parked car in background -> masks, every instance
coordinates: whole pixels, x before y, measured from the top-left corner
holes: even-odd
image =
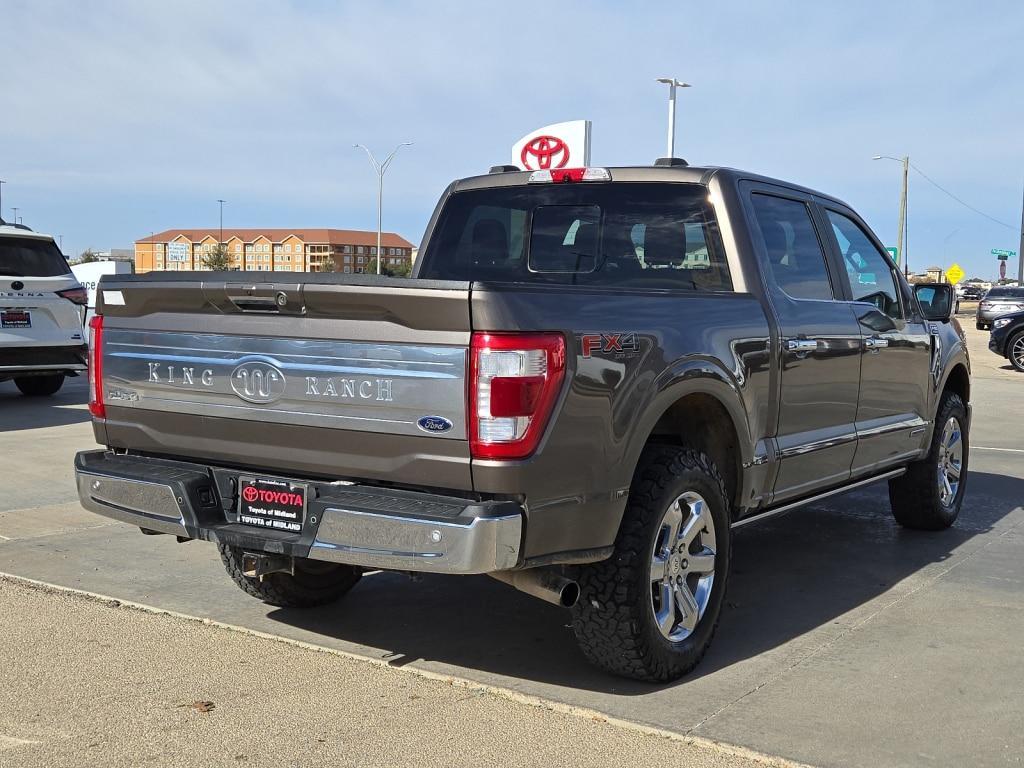
[[[959,286],[957,292],[960,299],[966,301],[979,301],[984,295],[986,290],[979,286],[970,284]]]
[[[19,390],[27,396],[47,396],[58,392],[68,375],[74,376],[87,370],[87,349],[84,336],[84,318],[87,293],[72,273],[70,267],[51,236],[33,232],[25,226],[5,223],[0,219],[0,382],[13,379]]]
[[[976,326],[980,331],[991,328],[995,319],[1003,315],[1024,310],[1024,287],[1014,287],[998,286],[990,289],[981,300],[977,311]]]
[[[1024,310],[996,318],[993,322],[989,345],[990,350],[1008,359],[1017,371],[1024,372]]]

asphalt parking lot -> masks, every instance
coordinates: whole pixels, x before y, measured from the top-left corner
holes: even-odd
[[[700,668],[678,684],[656,687],[611,678],[589,667],[577,651],[565,613],[485,577],[468,579],[373,574],[333,609],[308,612],[272,609],[242,594],[225,575],[213,547],[203,543],[177,544],[171,536],[145,537],[133,528],[82,512],[73,486],[72,454],[93,444],[83,381],[73,381],[51,402],[20,399],[12,384],[0,384],[0,452],[5,491],[0,504],[0,572],[141,603],[387,662],[391,666],[448,675],[678,733],[723,742],[816,766],[1001,765],[1024,762],[1024,659],[1020,653],[1024,627],[1024,377],[985,349],[986,337],[965,317],[973,364],[973,418],[968,492],[960,519],[950,531],[928,534],[901,530],[892,520],[884,485],[870,487],[736,532],[733,581],[715,643]]]

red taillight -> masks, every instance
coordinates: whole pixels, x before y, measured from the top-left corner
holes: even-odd
[[[527,457],[536,450],[560,390],[565,370],[565,339],[560,333],[521,334],[473,333],[471,351],[469,422],[471,455],[477,459],[517,459]]]
[[[70,301],[75,304],[85,306],[88,302],[88,293],[85,287],[78,287],[57,292],[58,295]]]
[[[103,390],[102,361],[103,315],[94,315],[89,323],[89,410],[93,417],[103,419],[105,418],[105,407],[102,396]]]

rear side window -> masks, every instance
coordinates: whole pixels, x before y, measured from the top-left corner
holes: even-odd
[[[757,226],[765,247],[769,268],[776,283],[787,295],[799,299],[832,300],[834,296],[823,251],[815,230],[808,206],[801,201],[754,193],[752,199]]]
[[[424,278],[481,281],[523,282],[714,291],[732,291],[732,283],[713,210],[707,200],[707,188],[697,184],[578,183],[505,187],[457,192],[446,202],[428,246],[419,276]]]
[[[1024,298],[1024,288],[1004,287],[992,287],[987,293],[985,298]]]
[[[52,241],[32,238],[10,237],[0,237],[0,275],[15,277],[49,277],[66,275],[71,272],[66,260]]]

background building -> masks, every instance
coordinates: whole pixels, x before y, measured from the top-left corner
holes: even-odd
[[[223,241],[233,269],[257,271],[323,271],[324,264],[333,259],[336,271],[348,273],[362,273],[369,270],[371,260],[376,254],[376,232],[332,229],[248,229],[224,228]],[[171,229],[135,241],[135,269],[139,273],[155,270],[204,270],[203,258],[216,250],[221,229]],[[382,233],[382,267],[393,269],[407,268],[411,263],[413,245],[396,233]]]

